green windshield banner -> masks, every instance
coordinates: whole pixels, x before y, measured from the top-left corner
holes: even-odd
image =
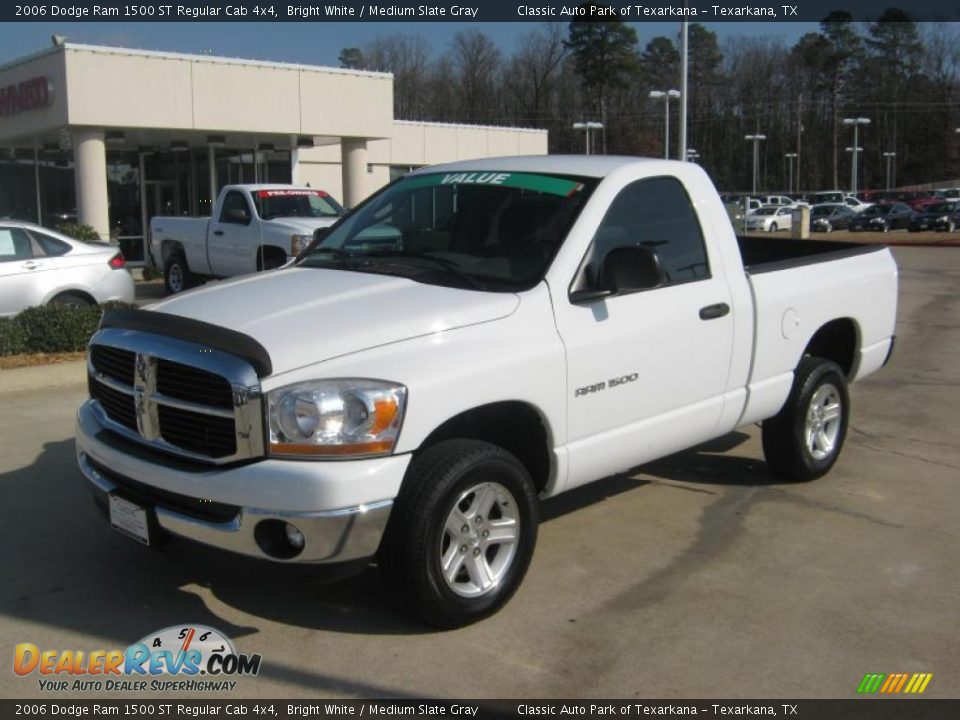
[[[486,185],[516,188],[566,197],[580,190],[583,186],[579,182],[563,178],[535,174],[489,171],[474,171],[472,172],[426,174],[407,178],[402,181],[402,186],[406,188],[434,187],[446,185]]]

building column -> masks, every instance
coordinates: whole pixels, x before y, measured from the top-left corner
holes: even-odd
[[[105,139],[103,131],[72,131],[74,157],[75,187],[79,223],[89,225],[95,229],[103,241],[109,241],[110,237]]]
[[[367,141],[363,139],[350,139],[344,138],[341,143],[342,163],[343,205],[350,210],[367,197],[367,166],[368,160]]]
[[[290,155],[290,166],[291,184],[296,185],[300,185],[300,153],[299,148],[291,148]]]

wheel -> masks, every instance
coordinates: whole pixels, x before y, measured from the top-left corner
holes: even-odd
[[[164,264],[164,280],[166,289],[168,294],[176,294],[182,292],[190,287],[194,284],[195,280],[193,275],[189,270],[185,260],[182,254],[178,253],[170,255]]]
[[[769,227],[768,232],[775,232],[779,229],[777,225],[774,221]]]
[[[507,602],[519,586],[529,566],[537,536],[538,500],[528,471],[514,456],[493,444],[463,439],[441,442],[421,452],[413,459],[390,517],[377,558],[387,589],[403,610],[430,625],[443,628],[461,627],[494,613]]]
[[[833,227],[830,221],[826,221],[825,223],[824,230],[827,234],[828,233],[832,232],[833,228]]]
[[[258,271],[272,270],[280,267],[286,263],[286,257],[274,252],[269,252],[265,253],[261,252],[258,257],[257,262],[257,267]]]
[[[778,415],[762,423],[762,443],[766,461],[774,472],[793,481],[807,481],[820,477],[830,470],[840,453],[846,436],[849,413],[849,399],[845,374],[836,363],[817,357],[807,356],[802,359],[795,372],[793,388],[783,408]]]
[[[50,304],[65,307],[70,307],[79,308],[86,307],[92,304],[90,300],[83,296],[72,293],[63,293],[50,300]]]
[[[890,226],[886,223],[882,225],[882,232],[886,233],[889,232],[890,228]]]
[[[956,227],[955,221],[951,220],[948,223],[947,228],[947,232],[952,233],[955,231]]]

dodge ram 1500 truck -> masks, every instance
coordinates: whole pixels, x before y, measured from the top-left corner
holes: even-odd
[[[150,261],[163,271],[167,291],[172,294],[180,292],[206,277],[229,277],[279,267],[295,256],[312,240],[315,229],[334,224],[346,211],[326,192],[305,187],[274,185],[228,185],[223,188],[214,205],[211,217],[189,218],[158,216],[150,220]]]
[[[469,623],[501,608],[521,583],[535,548],[540,500],[728,433],[738,427],[762,422],[763,450],[770,469],[798,482],[824,475],[838,459],[851,413],[847,384],[882,368],[892,351],[898,272],[890,251],[881,246],[764,238],[738,241],[711,181],[696,164],[636,158],[547,156],[486,159],[418,170],[376,194],[314,240],[291,266],[194,290],[142,310],[107,313],[89,348],[89,400],[78,410],[77,456],[82,473],[113,526],[146,545],[171,536],[276,563],[325,564],[376,559],[392,597],[429,624],[448,627]]]

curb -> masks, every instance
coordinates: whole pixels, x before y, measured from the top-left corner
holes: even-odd
[[[83,385],[86,381],[86,360],[77,360],[75,361],[17,368],[6,370],[0,370],[0,395],[9,393],[70,387]]]

